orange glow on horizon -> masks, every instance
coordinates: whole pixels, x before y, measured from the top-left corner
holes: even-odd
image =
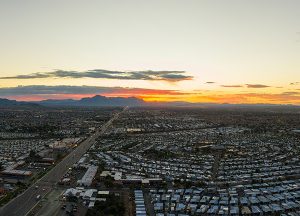
[[[100,95],[108,97],[136,97],[142,99],[147,102],[163,102],[182,101],[194,103],[214,103],[251,104],[259,103],[282,104],[300,104],[300,93],[298,94],[290,95],[282,93],[218,93],[209,92],[207,93],[183,92],[168,90],[143,90],[130,89],[122,91],[122,90],[114,92],[109,93],[95,94],[46,94],[26,95],[10,96],[6,98],[13,99],[19,101],[37,101],[51,99],[58,100],[69,99],[73,99],[78,100],[82,98],[88,97],[92,97],[96,95]]]

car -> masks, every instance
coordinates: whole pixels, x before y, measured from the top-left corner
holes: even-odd
[[[41,199],[41,195],[37,195],[36,198],[36,200],[40,200]]]

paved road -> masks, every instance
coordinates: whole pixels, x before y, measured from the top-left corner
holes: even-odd
[[[95,143],[97,138],[104,133],[114,120],[118,118],[120,114],[127,110],[129,107],[125,107],[121,112],[115,114],[111,119],[92,135],[84,141],[75,149],[38,181],[30,187],[23,193],[8,203],[0,209],[0,216],[25,216],[37,203],[36,197],[40,194],[42,199],[45,195],[52,191],[52,189],[55,185],[63,176],[69,168],[81,158],[91,146],[91,145]],[[38,187],[36,190],[36,185]]]
[[[66,212],[61,209],[61,205],[62,203],[59,199],[61,195],[64,191],[64,188],[56,188],[58,189],[54,189],[48,194],[47,195],[44,200],[42,200],[38,203],[39,207],[36,208],[28,214],[30,215],[33,213],[37,216],[65,216]]]

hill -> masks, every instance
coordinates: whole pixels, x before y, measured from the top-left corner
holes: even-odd
[[[38,104],[46,106],[141,106],[145,105],[145,102],[141,99],[140,99],[133,97],[126,98],[122,97],[107,97],[99,95],[95,95],[97,96],[91,97],[83,98],[79,100],[65,99],[67,100],[46,100],[37,102]]]

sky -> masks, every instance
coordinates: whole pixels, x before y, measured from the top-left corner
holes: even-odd
[[[227,103],[255,103],[300,104],[300,0],[228,0],[224,1],[210,0],[118,0],[39,0],[0,0],[0,97],[19,100],[35,100],[91,97],[98,94],[107,96],[138,97],[148,101],[177,101]]]

